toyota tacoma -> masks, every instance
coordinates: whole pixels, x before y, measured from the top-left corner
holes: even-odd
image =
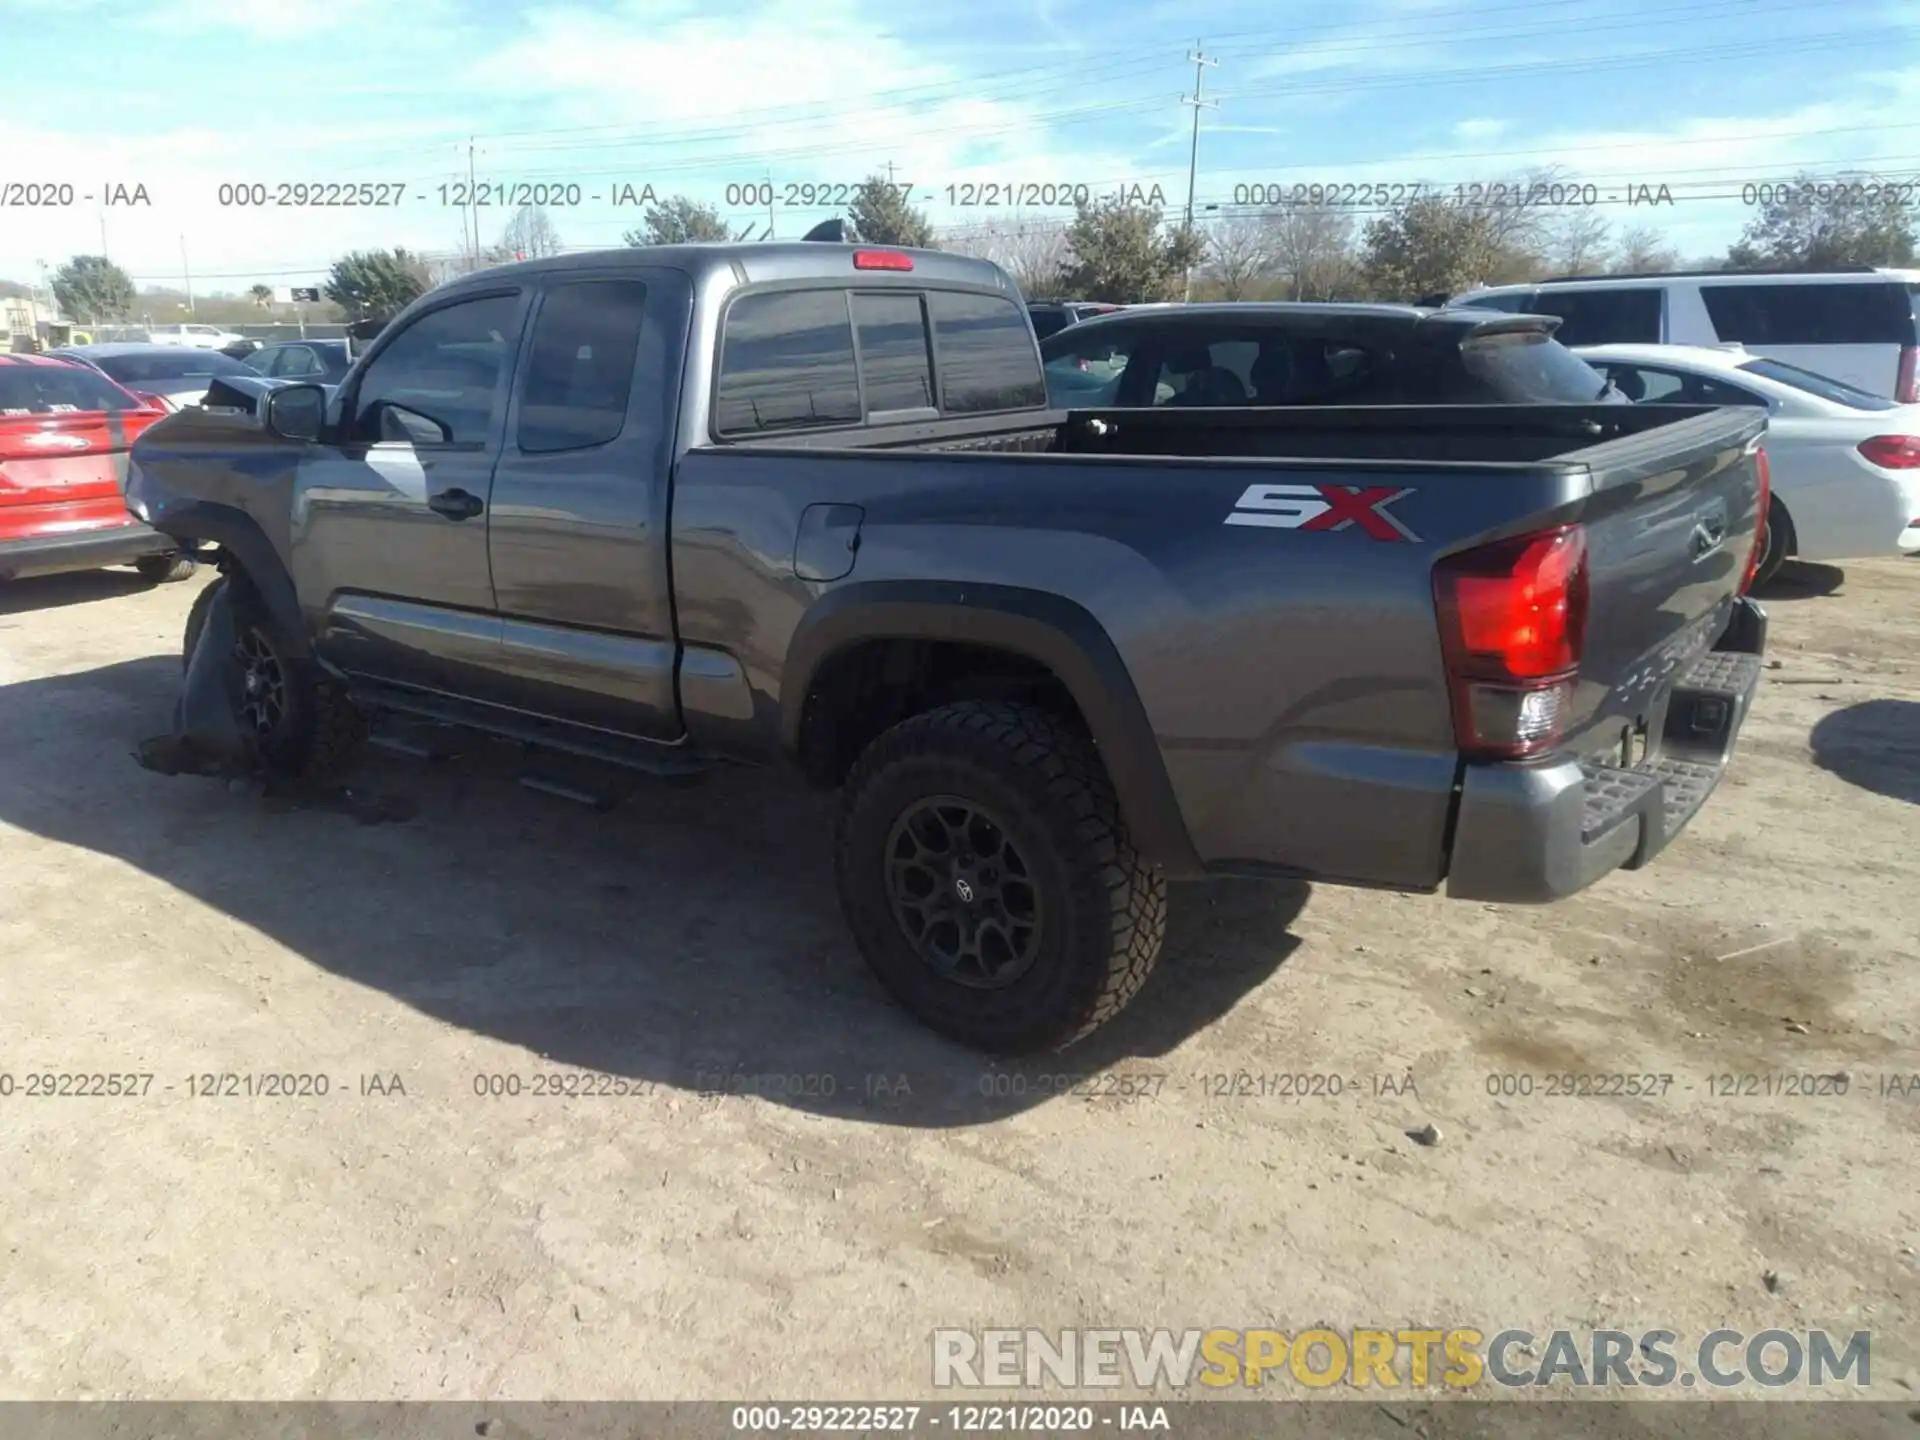
[[[222,570],[188,624],[190,657],[213,605],[232,610],[218,647],[265,761],[306,775],[339,765],[371,714],[394,711],[666,774],[724,761],[789,762],[841,795],[835,842],[838,891],[856,945],[890,993],[940,1033],[1000,1054],[1060,1047],[1112,1017],[1141,989],[1163,943],[1169,881],[1251,873],[1521,904],[1550,901],[1655,857],[1707,799],[1729,759],[1763,661],[1765,613],[1746,596],[1766,503],[1765,418],[1754,409],[1608,404],[1604,381],[1552,339],[1553,320],[1476,310],[1352,307],[1398,375],[1481,376],[1485,403],[1049,409],[1038,349],[1017,287],[993,264],[934,252],[800,242],[637,249],[504,265],[430,291],[383,329],[337,387],[238,380],[136,443],[126,502],[139,518]]]

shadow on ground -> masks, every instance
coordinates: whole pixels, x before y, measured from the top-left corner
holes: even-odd
[[[0,767],[0,823],[127,862],[272,939],[303,959],[454,1025],[522,1047],[551,1067],[588,1070],[690,1090],[751,1092],[798,1109],[884,1123],[942,1126],[985,1122],[1064,1094],[1123,1095],[1131,1058],[1163,1056],[1226,1013],[1282,964],[1299,942],[1287,930],[1307,898],[1305,885],[1245,880],[1179,887],[1161,965],[1128,1011],[1077,1047],[1046,1060],[994,1063],[932,1035],[892,1005],[861,963],[839,915],[828,843],[833,801],[776,772],[723,771],[686,790],[649,780],[609,814],[520,788],[513,752],[483,741],[444,763],[404,760],[373,751],[350,779],[351,811],[234,793],[222,781],[154,776],[130,758],[139,740],[167,731],[180,680],[177,658],[160,656],[0,688],[0,729],[17,761]],[[362,823],[368,816],[411,814],[409,823]],[[528,1072],[545,1066],[531,1060],[498,1066]]]
[[[1788,601],[1824,598],[1835,594],[1846,581],[1845,571],[1837,566],[1819,563],[1791,560],[1784,562],[1771,581],[1756,590],[1757,597],[1766,601]]]
[[[114,598],[153,589],[153,583],[143,578],[130,568],[83,571],[0,582],[0,615],[18,614]]]
[[[1920,702],[1894,699],[1874,699],[1833,712],[1816,724],[1810,735],[1814,763],[1856,786],[1920,805]]]

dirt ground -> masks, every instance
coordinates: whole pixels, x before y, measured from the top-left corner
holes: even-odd
[[[753,773],[642,791],[609,815],[519,787],[507,760],[484,751],[436,765],[375,752],[353,782],[369,810],[309,809],[136,768],[130,750],[168,725],[193,582],[151,590],[114,573],[16,583],[0,595],[0,1068],[15,1084],[0,1106],[0,1396],[7,1398],[924,1398],[935,1326],[1462,1326],[1872,1330],[1872,1396],[1920,1403],[1920,1092],[1881,1094],[1886,1077],[1920,1073],[1920,560],[1791,569],[1771,595],[1772,669],[1720,794],[1659,862],[1548,910],[1243,882],[1179,889],[1165,959],[1123,1020],[1054,1063],[995,1068],[920,1031],[871,984],[838,918],[825,839],[831,800]],[[1845,1096],[1715,1095],[1710,1076],[1781,1071],[1850,1076]],[[475,1091],[554,1071],[601,1071],[633,1093],[487,1097]],[[1548,1096],[1548,1074],[1670,1074],[1661,1096]],[[151,1074],[144,1095],[28,1097],[28,1075]],[[326,1096],[198,1096],[207,1075],[325,1076]],[[1344,1094],[1291,1097],[1278,1075],[1335,1076]]]

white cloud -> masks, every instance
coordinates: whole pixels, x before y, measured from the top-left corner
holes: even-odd
[[[1453,139],[1463,144],[1485,143],[1496,139],[1508,128],[1508,122],[1498,118],[1473,118],[1457,122],[1452,128]]]
[[[619,180],[721,202],[730,181],[855,182],[890,162],[939,224],[1009,220],[1009,206],[948,207],[944,188],[977,182],[1160,187],[1174,209],[1185,199],[1189,125],[1172,63],[1165,94],[1140,98],[1139,83],[1035,94],[1031,79],[969,73],[936,52],[876,31],[854,0],[776,0],[758,11],[722,14],[700,0],[625,1],[608,10],[570,4],[524,13],[506,40],[460,29],[449,0],[424,0],[390,13],[387,0],[329,0],[319,29],[305,0],[235,22],[225,0],[157,0],[142,13],[185,28],[198,9],[217,11],[253,84],[273,70],[246,60],[287,36],[332,45],[344,7],[361,7],[382,42],[364,65],[329,59],[286,80],[287,112],[312,118],[256,133],[244,121],[112,134],[58,132],[58,107],[15,110],[0,128],[7,180],[29,171],[96,193],[106,181],[146,184],[149,207],[105,210],[109,254],[143,280],[178,275],[183,234],[199,288],[241,289],[257,277],[301,284],[348,248],[397,244],[442,251],[459,245],[465,214],[437,203],[436,185],[465,175],[455,137],[479,133],[481,178],[576,181],[590,195]],[[1749,214],[1737,202],[1703,198],[1803,167],[1912,171],[1920,146],[1920,78],[1919,69],[1834,79],[1835,97],[1763,114],[1731,113],[1545,131],[1531,115],[1493,113],[1497,88],[1476,106],[1489,111],[1412,140],[1410,128],[1353,130],[1374,160],[1334,164],[1306,158],[1345,144],[1350,119],[1328,121],[1338,81],[1240,95],[1208,88],[1228,103],[1203,119],[1199,203],[1227,203],[1246,183],[1460,182],[1498,178],[1549,164],[1611,188],[1668,182],[1680,205],[1650,209],[1604,208],[1619,223],[1653,222],[1692,252],[1725,246]],[[0,278],[33,279],[35,263],[100,249],[100,206],[84,202],[63,210],[11,211],[0,226]],[[223,181],[406,181],[407,200],[396,209],[259,210],[218,204]],[[1370,60],[1356,35],[1394,34],[1376,19],[1271,57],[1284,73],[1401,65],[1431,73],[1436,51],[1411,42]],[[574,245],[611,244],[640,214],[589,203],[550,211],[563,240]],[[1288,164],[1222,167],[1238,133],[1289,137],[1265,148]],[[129,98],[166,103],[198,93],[200,78],[169,73]],[[791,236],[829,211],[780,212],[780,234]],[[1387,0],[1390,5],[1433,26],[1431,0]],[[112,124],[114,108],[102,100],[72,124]],[[481,213],[482,238],[493,239],[509,216],[500,208]],[[729,218],[758,220],[764,209],[747,204]],[[1251,57],[1233,60],[1235,78],[1254,69]]]

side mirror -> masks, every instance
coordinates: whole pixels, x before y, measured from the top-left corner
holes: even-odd
[[[327,407],[327,394],[321,386],[308,384],[293,384],[271,391],[265,399],[265,419],[267,428],[278,437],[298,441],[317,441],[322,433]]]

